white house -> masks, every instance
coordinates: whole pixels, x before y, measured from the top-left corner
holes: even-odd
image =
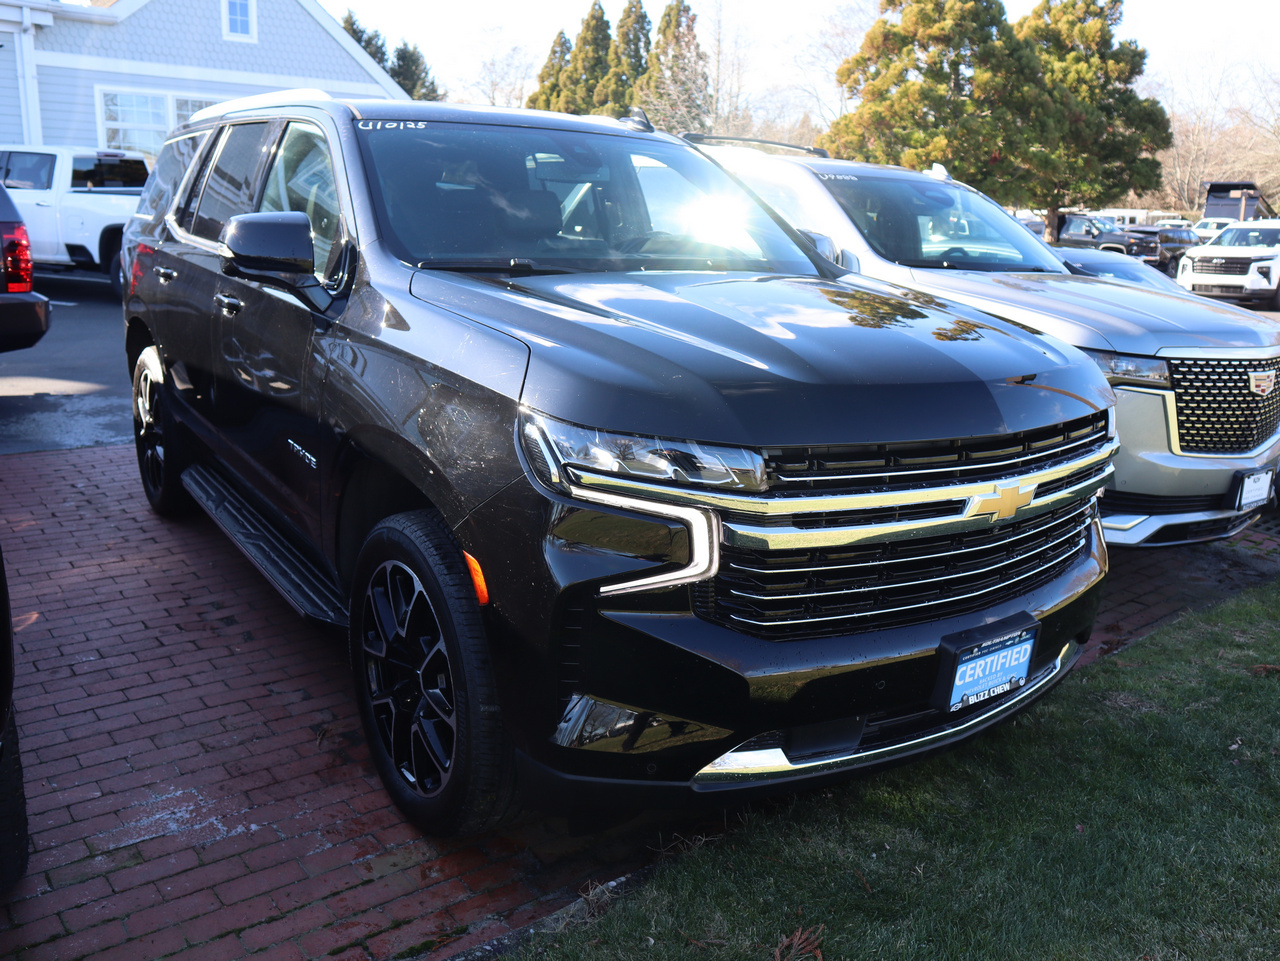
[[[407,95],[315,0],[32,0],[0,0],[0,142],[36,145],[95,145],[100,148],[136,148],[154,156],[168,131],[202,107],[228,99],[293,87],[319,88],[336,97],[387,97],[406,99]]]

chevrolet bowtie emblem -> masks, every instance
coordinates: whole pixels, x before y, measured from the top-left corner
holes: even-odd
[[[1254,371],[1249,373],[1250,391],[1263,397],[1268,396],[1274,389],[1276,381],[1276,370],[1268,371]]]
[[[976,495],[971,500],[966,516],[971,517],[990,516],[993,521],[1011,518],[1022,508],[1030,504],[1035,495],[1036,484],[1024,489],[1017,480],[995,485],[990,493]]]

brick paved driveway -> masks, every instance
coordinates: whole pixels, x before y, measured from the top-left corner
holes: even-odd
[[[153,516],[139,490],[132,446],[0,456],[0,540],[8,570],[18,646],[17,704],[34,847],[29,875],[0,905],[0,957],[26,961],[138,961],[172,956],[184,959],[442,958],[552,912],[590,881],[606,881],[650,860],[665,831],[698,829],[688,818],[650,816],[601,832],[576,832],[562,820],[534,817],[505,832],[464,844],[431,840],[405,824],[381,791],[361,742],[341,640],[305,625],[218,530],[201,515],[176,524]],[[1264,530],[1225,545],[1114,552],[1107,596],[1087,658],[1092,659],[1190,606],[1202,606],[1235,589],[1275,578],[1280,539]]]

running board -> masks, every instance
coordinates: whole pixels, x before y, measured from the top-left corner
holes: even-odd
[[[321,623],[345,629],[348,621],[345,602],[326,577],[286,539],[252,506],[217,474],[206,467],[196,465],[187,468],[182,475],[183,485],[196,501],[294,608],[302,616]]]

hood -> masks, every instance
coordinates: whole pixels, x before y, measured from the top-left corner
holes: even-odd
[[[868,289],[813,278],[677,272],[560,275],[494,279],[419,271],[411,283],[412,294],[507,333],[530,347],[529,365],[521,401],[528,406],[567,421],[614,430],[756,447],[901,441],[1006,433],[1083,416],[1109,404],[1112,398],[1094,365],[1064,345],[1033,337],[972,311],[950,312],[932,297],[916,293],[896,298]]]
[[[913,269],[912,278],[919,288],[1060,339],[1082,348],[1151,356],[1164,348],[1194,347],[1225,348],[1280,346],[1280,324],[1269,318],[1233,306],[1142,287],[1117,284],[1100,279],[1064,274],[1017,274]]]

